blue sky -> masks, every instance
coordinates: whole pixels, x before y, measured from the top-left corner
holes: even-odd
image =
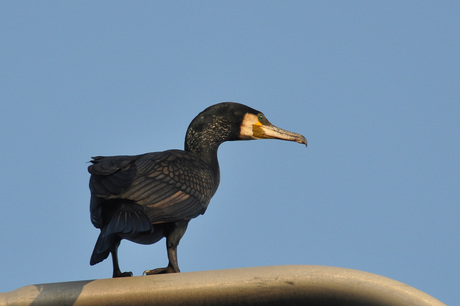
[[[31,284],[111,277],[111,260],[91,267],[88,262],[99,231],[90,224],[87,162],[95,155],[137,154],[182,147],[186,128],[195,115],[209,105],[223,101],[237,101],[262,111],[274,125],[306,135],[310,147],[279,141],[230,142],[220,146],[221,184],[206,213],[192,221],[179,247],[179,264],[183,272],[255,266],[301,264],[336,266],[367,271],[405,282],[451,305],[460,303],[458,295],[460,212],[460,123],[460,26],[458,1],[402,1],[193,1],[160,2],[80,1],[4,1],[0,3],[0,126],[2,170],[0,174],[0,223],[2,251],[0,293]],[[139,276],[144,270],[163,266],[167,263],[164,240],[150,247],[125,241],[120,248],[120,267]]]

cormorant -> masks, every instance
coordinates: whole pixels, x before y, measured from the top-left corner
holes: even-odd
[[[190,124],[186,133],[184,150],[171,150],[132,156],[93,157],[87,171],[91,174],[89,186],[91,192],[90,209],[92,225],[101,230],[89,263],[93,265],[102,261],[112,254],[113,268],[113,277],[133,276],[131,272],[121,272],[118,263],[117,250],[122,239],[126,239],[141,244],[152,244],[165,237],[169,262],[168,267],[149,270],[145,270],[144,275],[180,272],[177,261],[177,247],[186,230],[189,221],[199,215],[204,213],[219,184],[220,176],[217,154],[218,146],[228,140],[279,139],[297,142],[308,145],[304,136],[278,128],[271,124],[262,113],[245,105],[231,102],[225,102],[210,106],[196,116]]]

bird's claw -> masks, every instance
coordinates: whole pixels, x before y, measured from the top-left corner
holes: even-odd
[[[143,273],[143,275],[152,275],[159,274],[174,273],[178,273],[171,267],[165,267],[163,268],[158,268],[150,270],[145,270]]]
[[[124,277],[132,277],[133,275],[133,273],[131,272],[124,272],[122,273],[115,274],[114,273],[113,278]]]

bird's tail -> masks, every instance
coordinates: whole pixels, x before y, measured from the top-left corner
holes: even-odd
[[[96,264],[106,259],[110,253],[112,249],[117,248],[121,238],[126,238],[135,241],[130,237],[135,237],[140,233],[147,233],[153,230],[151,223],[139,205],[121,205],[111,218],[107,225],[103,227],[95,245],[91,258],[90,263],[92,265]]]
[[[90,265],[94,265],[106,259],[110,253],[112,246],[114,246],[115,242],[115,235],[113,234],[107,235],[106,230],[108,228],[103,228],[105,229],[102,229],[100,234],[95,245],[90,261]]]

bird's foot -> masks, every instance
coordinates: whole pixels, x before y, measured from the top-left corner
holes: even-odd
[[[143,273],[143,275],[150,275],[161,274],[172,273],[176,273],[180,271],[176,271],[173,267],[167,266],[169,267],[160,268],[149,270],[145,270]]]
[[[132,277],[133,275],[133,273],[131,272],[119,272],[115,273],[114,271],[113,278],[124,277]]]

